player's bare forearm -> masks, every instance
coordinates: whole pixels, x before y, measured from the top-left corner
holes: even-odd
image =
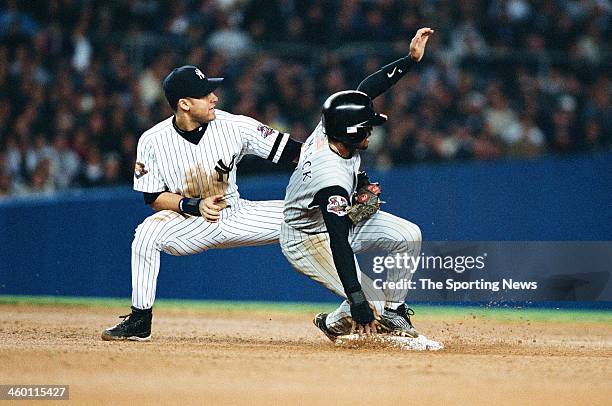
[[[174,193],[168,192],[162,192],[150,205],[151,208],[156,211],[166,210],[170,210],[175,211],[180,213],[179,207],[179,203],[183,196]]]
[[[169,192],[163,192],[149,205],[154,211],[171,210],[178,213],[204,217],[209,222],[217,222],[220,217],[220,212],[228,206],[223,195],[215,195],[204,198],[186,198],[177,194]]]
[[[410,48],[408,56],[399,59],[389,64],[382,67],[381,69],[365,78],[359,85],[357,89],[367,94],[373,99],[386,91],[396,83],[413,67],[415,63],[419,62],[423,57],[428,39],[435,32],[430,28],[420,28],[411,41]]]

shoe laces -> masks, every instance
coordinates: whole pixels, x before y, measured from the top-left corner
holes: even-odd
[[[140,319],[146,318],[146,315],[141,313],[138,313],[134,311],[133,311],[129,314],[120,316],[118,317],[123,319],[124,320],[120,323],[123,323],[131,319],[132,318],[134,318],[134,321],[138,321],[136,320]]]
[[[131,317],[132,313],[128,314],[124,315],[126,316],[119,316],[120,319],[124,319],[115,325],[115,327],[118,327],[126,323],[130,320],[130,315]]]
[[[411,319],[410,321],[410,316],[414,315],[415,313],[413,309],[408,307],[405,304],[398,307],[397,312],[398,314],[406,319],[411,326],[412,326]]]
[[[399,314],[404,315],[407,317],[414,315],[415,313],[413,309],[406,306],[399,306],[403,309],[398,311]]]
[[[120,319],[124,319],[122,321],[116,324],[113,328],[116,328],[120,326],[126,322],[132,314],[130,313],[131,314],[120,316],[119,317]]]

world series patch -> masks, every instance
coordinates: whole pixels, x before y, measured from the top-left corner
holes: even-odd
[[[135,167],[134,176],[135,174],[136,179],[140,179],[140,178],[148,173],[148,170],[145,169],[145,165],[144,164],[140,162],[136,162]]]
[[[346,210],[348,206],[348,202],[346,198],[338,195],[328,197],[328,201],[327,210],[328,212],[339,216],[344,216],[348,214]]]
[[[263,138],[266,138],[274,132],[274,130],[266,125],[261,124],[259,125],[258,125],[257,129],[261,134]]]

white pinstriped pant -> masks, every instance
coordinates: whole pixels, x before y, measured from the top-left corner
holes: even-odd
[[[282,222],[280,241],[283,253],[296,270],[323,285],[328,289],[342,297],[346,298],[343,287],[333,262],[328,233],[308,234],[295,229]],[[415,224],[386,212],[379,211],[368,219],[356,225],[349,234],[349,241],[354,253],[376,250],[382,251],[388,254],[405,253],[411,256],[416,256],[420,254],[422,238],[420,228]],[[386,305],[403,303],[408,291],[404,289],[375,289],[371,279],[360,271],[359,266],[355,257],[355,261],[362,287],[366,296],[380,314]],[[349,333],[352,321],[349,304],[345,299],[338,308],[327,316],[327,326],[336,333]],[[404,279],[410,280],[413,274],[410,267],[399,267],[388,269],[385,281],[396,282]]]
[[[209,249],[261,245],[277,243],[279,239],[280,226],[283,220],[283,200],[253,202],[241,199],[239,207],[232,213],[214,223],[207,222],[204,218],[185,215],[169,210],[159,211],[147,218],[137,227],[132,245],[132,306],[143,310],[152,307],[155,299],[157,281],[160,265],[160,252],[164,252],[176,256],[184,256],[199,253]]]

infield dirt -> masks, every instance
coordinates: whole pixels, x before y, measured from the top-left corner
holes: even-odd
[[[443,342],[446,349],[436,352],[417,352],[371,346],[350,349],[336,347],[311,324],[311,313],[255,310],[163,309],[155,310],[152,341],[145,343],[101,341],[100,332],[119,321],[117,308],[73,306],[47,306],[0,304],[0,384],[47,384],[70,385],[70,404],[229,404],[393,404],[506,404],[605,405],[612,400],[612,319],[605,317],[600,321],[534,320],[527,318],[500,320],[470,313],[469,309],[451,316],[429,315],[420,311],[414,319],[416,326],[430,338]]]

